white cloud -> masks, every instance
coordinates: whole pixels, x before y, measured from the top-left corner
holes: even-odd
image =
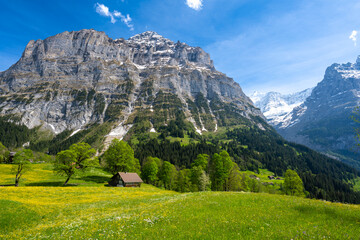
[[[117,22],[117,18],[120,18],[121,22],[123,22],[126,26],[130,28],[131,31],[135,30],[134,29],[134,25],[132,24],[132,20],[129,14],[124,15],[120,12],[116,10],[115,10],[112,12],[110,12],[108,7],[103,4],[97,3],[96,4],[96,12],[102,16],[109,17],[110,17],[111,21],[113,24]]]
[[[123,23],[127,25],[130,29],[132,32],[134,29],[134,27],[132,23],[132,20],[129,14],[128,13],[125,17],[122,13],[115,10],[113,13],[114,16],[120,18]]]
[[[110,16],[109,8],[102,4],[97,3],[96,6],[96,12],[103,16]]]
[[[203,6],[202,2],[204,1],[202,0],[186,0],[186,2],[187,6],[188,6],[193,9],[198,11],[201,10],[202,6]]]
[[[354,43],[355,47],[357,44],[357,37],[358,31],[355,30],[354,29],[349,37],[349,39],[351,39]]]

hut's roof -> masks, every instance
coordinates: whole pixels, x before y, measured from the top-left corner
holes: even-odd
[[[124,182],[125,183],[141,183],[143,182],[141,178],[139,177],[137,173],[120,172],[117,174],[119,174],[121,178]]]

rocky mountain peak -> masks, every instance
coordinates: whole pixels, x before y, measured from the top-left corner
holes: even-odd
[[[359,56],[356,61],[355,63],[349,63],[351,62],[344,64],[335,64],[330,67],[332,71],[332,69],[333,69],[342,76],[340,77],[344,79],[349,78],[360,78],[360,56]],[[331,77],[333,73],[331,73],[331,71],[327,71],[324,78],[325,80],[329,74]]]
[[[157,33],[152,31],[148,31],[143,33],[135,35],[127,40],[127,42],[131,47],[135,48],[133,61],[137,64],[142,65],[160,65],[165,63],[168,65],[179,65],[183,67],[200,67],[214,70],[213,62],[208,54],[199,47],[191,47],[184,43],[179,42],[175,43],[169,39],[165,38]],[[152,59],[151,61],[148,57],[155,57],[156,60]],[[140,55],[141,59],[136,58]]]
[[[166,49],[174,48],[175,45],[174,42],[166,38],[165,38],[157,33],[152,31],[148,31],[141,33],[129,38],[127,41],[131,44],[136,44],[145,46],[150,47],[159,48],[168,48]]]
[[[160,41],[167,40],[171,42],[171,41],[165,38],[157,33],[153,31],[147,31],[133,36],[129,38],[129,41],[146,41],[146,43],[153,41]]]
[[[276,127],[283,136],[288,140],[303,144],[320,151],[339,154],[341,159],[352,158],[358,158],[358,155],[355,156],[352,152],[356,144],[354,136],[354,123],[351,118],[354,108],[360,104],[360,67],[359,69],[360,58],[358,57],[355,63],[333,64],[327,68],[323,80],[319,82],[305,102],[290,113],[287,121],[283,121]],[[340,156],[348,156],[344,158]]]
[[[71,32],[64,32],[45,39],[29,42],[20,60],[9,69],[0,74],[0,115],[16,115],[20,122],[31,128],[43,126],[57,134],[67,130],[73,130],[74,134],[94,124],[110,123],[106,142],[112,138],[122,138],[133,128],[145,125],[150,128],[145,130],[154,131],[168,123],[180,111],[199,133],[206,131],[216,131],[218,127],[232,124],[253,123],[264,117],[244,93],[238,84],[224,74],[215,70],[209,55],[199,47],[191,47],[184,43],[175,43],[154,32],[147,32],[136,35],[128,40],[122,39],[113,40],[103,33],[91,29]]]
[[[70,32],[66,31],[53,36],[47,38],[43,40],[32,40],[28,43],[22,57],[39,57],[44,58],[63,57],[83,54],[87,51],[91,51],[93,49],[87,49],[88,46],[100,45],[105,44],[109,41],[109,37],[103,32],[98,31],[91,29],[84,29],[86,30],[74,31]]]

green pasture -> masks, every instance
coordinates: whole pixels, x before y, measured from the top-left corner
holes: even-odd
[[[360,206],[328,202],[288,196],[261,193],[219,192],[178,193],[160,189],[144,184],[139,188],[120,188],[106,187],[105,183],[110,176],[98,168],[69,182],[72,186],[62,187],[60,184],[65,178],[53,175],[50,164],[33,164],[33,170],[24,175],[23,181],[20,187],[0,187],[0,239],[359,239],[360,233]],[[12,175],[8,173],[11,165],[0,165],[0,185],[11,183]],[[264,177],[269,172],[263,172]]]

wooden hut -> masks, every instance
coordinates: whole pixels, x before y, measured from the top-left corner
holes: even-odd
[[[137,173],[119,172],[113,176],[109,182],[108,182],[110,186],[125,187],[140,187],[143,182],[141,178],[139,177]]]

